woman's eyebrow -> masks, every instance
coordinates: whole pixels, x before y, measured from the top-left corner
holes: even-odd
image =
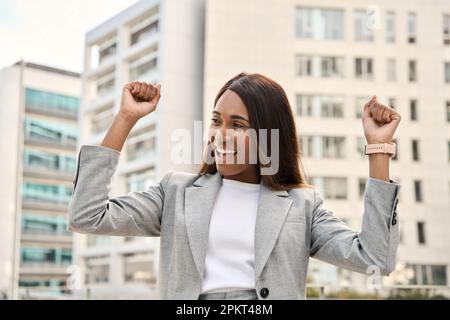
[[[239,115],[231,115],[230,118],[234,119],[238,119],[246,121],[249,123],[250,123],[250,121],[244,117]],[[221,116],[221,113],[215,110],[212,111],[213,114],[218,114],[216,115]]]
[[[243,117],[239,115],[231,115],[230,118],[235,119],[245,120],[245,121],[249,122],[249,120],[244,117]]]

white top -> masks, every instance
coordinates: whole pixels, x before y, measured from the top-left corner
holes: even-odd
[[[224,178],[222,185],[216,197],[211,219],[205,265],[205,271],[201,293],[238,290],[239,289],[255,289],[254,253],[255,255],[254,241],[256,217],[259,198],[260,184],[245,183]]]

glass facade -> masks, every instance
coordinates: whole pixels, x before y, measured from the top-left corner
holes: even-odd
[[[25,137],[32,140],[47,143],[53,143],[67,145],[76,145],[77,140],[78,136],[78,130],[76,126],[63,123],[59,123],[41,120],[26,118],[24,126],[25,130]]]
[[[447,285],[447,265],[430,265],[412,264],[408,264],[407,267],[408,273],[410,274],[409,279],[409,284],[414,285]]]
[[[347,199],[347,178],[343,177],[311,177],[312,184],[318,187],[320,192],[325,199],[343,199],[343,200]]]
[[[296,9],[295,24],[295,33],[298,38],[328,39],[340,40],[344,38],[344,11],[340,9],[331,9],[309,8],[300,7]]]
[[[311,77],[334,78],[344,78],[344,58],[336,56],[316,56],[300,54],[296,54],[296,75],[302,77]]]
[[[66,218],[62,216],[47,216],[28,213],[23,213],[22,218],[22,231],[25,233],[35,234],[56,235],[68,235],[72,234],[67,231],[67,225]]]
[[[65,95],[42,91],[29,88],[25,88],[25,100],[26,106],[35,109],[39,109],[47,111],[55,111],[61,113],[65,113],[74,116],[78,115],[79,103],[79,98],[74,97]]]
[[[58,248],[53,248],[31,247],[21,247],[21,263],[26,264],[44,264],[67,265],[71,264],[72,260],[72,254],[70,249]]]
[[[157,33],[159,29],[159,24],[158,20],[141,25],[143,24],[136,25],[134,29],[131,34],[130,45],[134,45],[144,40]]]
[[[25,148],[24,153],[24,165],[31,168],[41,170],[47,170],[60,172],[71,173],[75,172],[76,166],[76,157],[62,155],[39,150],[40,151],[27,148]]]
[[[156,147],[156,130],[154,126],[145,129],[130,136],[127,140],[126,146],[127,154],[127,161],[133,161],[139,159],[143,159],[149,156],[155,151]]]
[[[344,118],[344,97],[339,95],[307,95],[297,94],[296,97],[296,105],[297,115],[303,117],[328,118]]]
[[[302,143],[302,155],[307,157],[320,158],[345,158],[345,137],[323,136],[317,136],[301,135]]]
[[[61,185],[39,183],[27,182],[22,183],[22,198],[25,200],[38,201],[50,203],[55,203],[68,204],[70,200],[72,192],[72,188],[67,186]]]
[[[370,42],[374,41],[374,29],[375,28],[370,25],[370,20],[371,16],[364,10],[355,10],[354,13],[354,19],[355,41],[366,41]]]
[[[158,62],[157,57],[151,57],[146,56],[130,61],[129,67],[130,79],[132,81],[134,81],[139,78],[155,69],[156,69]]]

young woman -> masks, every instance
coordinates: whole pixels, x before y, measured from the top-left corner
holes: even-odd
[[[317,189],[310,186],[302,169],[294,120],[286,94],[280,85],[264,75],[241,73],[226,83],[216,97],[208,134],[208,143],[205,154],[214,161],[204,161],[198,174],[169,171],[159,183],[144,190],[113,198],[109,197],[111,179],[115,171],[126,138],[137,121],[155,110],[161,95],[161,86],[136,82],[124,85],[120,109],[103,141],[101,146],[83,145],[80,150],[73,194],[69,209],[69,230],[81,233],[120,236],[147,236],[160,237],[160,261],[158,288],[162,299],[304,299],[309,256],[357,272],[387,275],[395,268],[399,233],[396,207],[400,185],[389,178],[389,164],[395,145],[390,142],[400,121],[400,115],[394,110],[378,102],[375,96],[363,107],[362,124],[368,145],[367,150],[370,170],[364,197],[364,212],[361,232],[354,232],[323,205],[323,198]],[[246,133],[261,129],[278,132],[276,139],[271,136],[265,148],[259,136],[255,137]],[[276,159],[277,171],[267,174],[262,171]],[[250,161],[250,153],[255,144],[258,152],[256,161]],[[242,155],[245,161],[234,161]]]

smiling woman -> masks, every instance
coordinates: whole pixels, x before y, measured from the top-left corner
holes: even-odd
[[[204,163],[200,170],[200,174],[209,173],[213,174],[218,171],[224,178],[253,183],[259,183],[262,178],[273,188],[279,190],[287,190],[297,187],[304,187],[308,185],[302,166],[299,152],[295,122],[288,99],[282,87],[270,78],[260,74],[253,74],[241,73],[228,81],[219,91],[216,97],[208,135],[209,139],[208,143],[218,160],[211,164]],[[270,175],[261,175],[261,162],[259,158],[261,153],[259,135],[250,135],[246,133],[249,128],[257,132],[262,129],[270,131],[276,130],[278,139],[272,140],[271,131],[267,135],[268,140],[265,153],[274,156],[272,149],[280,152],[276,156],[278,168],[277,173]],[[244,150],[227,150],[226,145],[240,145],[238,141],[245,141]],[[235,160],[238,151],[244,152],[246,162],[237,164]],[[256,151],[257,163],[253,164],[249,162],[252,150]],[[255,143],[257,147],[253,149],[250,148],[251,143]],[[256,141],[251,141],[251,137],[257,137]]]
[[[204,162],[198,174],[168,171],[160,182],[143,190],[116,197],[109,198],[111,181],[118,164],[124,142],[137,121],[155,110],[161,96],[161,86],[138,82],[129,83],[123,87],[120,109],[100,146],[83,145],[80,151],[72,198],[69,207],[69,230],[82,233],[122,236],[143,236],[160,237],[161,250],[158,282],[161,298],[167,299],[305,299],[307,273],[310,256],[360,273],[375,272],[379,275],[388,275],[395,268],[399,234],[397,215],[398,192],[400,185],[388,177],[389,155],[393,148],[387,146],[400,120],[399,114],[378,102],[375,96],[364,106],[362,117],[363,130],[370,148],[366,148],[370,163],[370,175],[365,189],[363,225],[360,232],[353,231],[323,205],[323,198],[319,191],[309,185],[301,167],[296,128],[287,96],[281,86],[269,78],[260,74],[241,73],[228,81],[217,93],[208,134],[208,142],[205,153],[213,158],[212,162]],[[279,168],[271,174],[263,174],[269,157],[271,163],[278,155]],[[279,135],[266,135],[267,141],[251,132],[261,130],[276,131]],[[250,161],[255,147],[257,151],[256,161]]]

